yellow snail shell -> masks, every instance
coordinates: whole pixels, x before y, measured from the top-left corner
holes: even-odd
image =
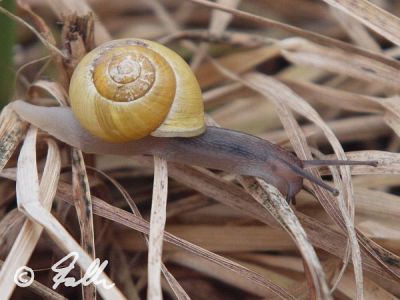
[[[162,45],[151,41],[139,39],[125,39],[111,41],[100,46],[88,53],[77,66],[71,78],[69,93],[72,109],[76,117],[83,127],[96,136],[111,142],[122,142],[139,139],[149,135],[164,137],[189,137],[198,135],[204,132],[205,128],[203,102],[200,87],[191,69],[179,55]]]

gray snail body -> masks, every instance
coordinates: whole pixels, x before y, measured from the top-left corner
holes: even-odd
[[[304,178],[296,173],[302,171],[302,161],[292,154],[278,146],[267,141],[251,135],[239,132],[216,127],[208,127],[203,134],[191,138],[173,137],[158,137],[148,136],[140,139],[122,143],[114,143],[103,140],[94,136],[81,126],[69,108],[57,107],[43,107],[30,104],[21,100],[13,102],[13,108],[22,118],[63,142],[79,149],[86,153],[99,154],[134,155],[156,155],[164,158],[169,161],[215,169],[241,175],[256,176],[275,186],[290,199],[301,190]]]
[[[157,155],[170,161],[199,166],[238,174],[258,177],[275,186],[290,201],[302,189],[304,177],[335,194],[339,192],[303,169],[307,165],[340,165],[359,164],[376,165],[376,162],[334,161],[303,161],[284,149],[267,141],[248,134],[216,127],[207,127],[204,122],[204,115],[201,91],[195,77],[188,66],[177,54],[163,46],[150,41],[129,39],[110,42],[95,49],[82,59],[71,78],[70,97],[72,109],[64,107],[40,107],[21,101],[12,102],[13,109],[22,118],[60,140],[87,153],[102,154],[136,155],[140,154]],[[137,93],[131,89],[140,87]],[[167,73],[166,78],[159,72]],[[112,90],[107,90],[109,83]]]
[[[12,103],[13,110],[23,119],[65,143],[81,150],[86,153],[99,154],[132,155],[156,155],[164,158],[169,161],[198,166],[235,173],[235,174],[259,177],[278,188],[281,193],[290,201],[302,189],[304,177],[337,195],[337,191],[309,173],[303,170],[304,162],[290,152],[270,142],[248,134],[216,127],[208,127],[203,134],[191,138],[171,137],[158,137],[148,136],[141,139],[123,143],[114,143],[106,141],[94,136],[81,126],[69,108],[63,107],[45,107],[33,105],[23,101],[19,100]],[[305,162],[312,164],[316,163],[337,165],[348,164],[360,164],[375,165],[375,162],[351,161],[322,161],[315,160]]]

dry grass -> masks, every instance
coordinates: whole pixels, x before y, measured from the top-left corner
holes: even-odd
[[[360,166],[312,169],[314,176],[322,176],[342,192],[336,198],[319,187],[306,181],[304,190],[297,195],[295,206],[289,205],[276,188],[256,178],[248,178],[165,161],[161,158],[141,156],[129,157],[90,155],[61,142],[25,122],[8,106],[2,110],[0,118],[0,199],[0,299],[97,299],[265,299],[397,299],[400,295],[400,237],[398,222],[400,215],[399,179],[400,169],[400,99],[397,95],[400,89],[400,3],[387,0],[282,0],[278,1],[222,0],[211,2],[204,0],[153,0],[149,1],[61,0],[19,0],[17,16],[1,10],[19,25],[15,62],[16,84],[13,99],[21,99],[43,106],[53,105],[68,106],[68,82],[73,70],[84,54],[97,45],[112,38],[135,37],[157,40],[176,50],[188,61],[195,72],[203,92],[208,124],[247,132],[280,144],[302,159],[315,158],[377,160],[379,167]],[[51,265],[71,251],[80,252],[79,267],[70,274],[78,279],[96,257],[110,262],[101,279],[117,284],[111,290],[98,286],[53,288]],[[16,269],[26,264],[37,272],[34,283],[28,288],[16,288],[13,280]]]

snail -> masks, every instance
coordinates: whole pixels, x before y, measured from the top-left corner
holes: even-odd
[[[43,107],[32,105],[20,100],[13,103],[13,108],[22,118],[68,144],[78,148],[87,153],[104,154],[135,155],[140,154],[161,156],[167,160],[245,175],[258,177],[275,186],[290,202],[302,188],[304,178],[320,186],[337,195],[337,190],[309,173],[304,168],[314,165],[354,165],[359,164],[376,166],[376,161],[301,160],[293,154],[277,145],[252,135],[217,127],[205,126],[204,111],[201,91],[198,83],[190,68],[180,56],[168,48],[155,42],[139,39],[122,39],[106,43],[91,51],[80,61],[71,78],[69,93],[71,105],[71,109],[66,107]]]

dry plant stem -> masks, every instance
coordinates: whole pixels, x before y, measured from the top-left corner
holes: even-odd
[[[95,249],[94,234],[93,217],[90,187],[87,176],[83,155],[80,150],[73,148],[71,149],[72,171],[72,180],[74,205],[76,210],[80,228],[82,248],[90,255],[92,259],[95,259]],[[96,286],[92,284],[88,286],[82,286],[83,299],[96,299]],[[81,274],[83,277],[83,272],[81,269]]]
[[[21,18],[11,13],[2,7],[0,5],[0,12],[3,13],[12,19],[21,24],[25,27],[27,28],[35,34],[38,38],[53,54],[58,55],[59,55],[64,58],[68,57],[60,50],[48,41],[32,26]]]
[[[58,221],[39,201],[40,194],[38,181],[38,177],[36,163],[36,129],[31,129],[28,133],[20,154],[18,164],[20,166],[17,170],[17,199],[19,208],[31,221],[41,225],[62,250],[68,253],[72,252],[76,252],[78,256],[77,262],[86,272],[93,261],[87,253],[85,253],[79,245]],[[126,299],[115,286],[109,289],[105,288],[104,285],[99,285],[98,288],[100,294],[106,299]],[[111,286],[112,282],[104,272],[99,275],[98,280],[105,282],[107,286]]]
[[[27,264],[40,238],[43,228],[38,224],[30,220],[26,220],[23,225],[4,264],[0,274],[0,293],[2,299],[8,299],[11,295],[15,287],[15,283],[13,279],[17,269]],[[57,145],[54,141],[49,141],[48,144],[49,148],[48,152],[48,156],[39,189],[39,192],[43,207],[47,210],[51,209],[52,204],[57,189],[57,185],[60,172],[61,164],[60,156]],[[20,166],[21,170],[25,166]]]
[[[168,189],[168,179],[167,162],[161,157],[154,156],[154,179],[150,223],[149,245],[148,258],[148,286],[147,295],[148,299],[160,300],[162,299],[161,278],[162,251],[164,231],[166,219],[166,209]]]
[[[61,20],[65,20],[65,16],[74,16],[72,15],[85,16],[89,15],[93,12],[87,2],[88,1],[80,0],[71,0],[67,1],[59,0],[47,0],[48,5]],[[101,22],[95,22],[95,26],[94,35],[96,45],[106,42],[112,39],[106,28],[105,28]]]

